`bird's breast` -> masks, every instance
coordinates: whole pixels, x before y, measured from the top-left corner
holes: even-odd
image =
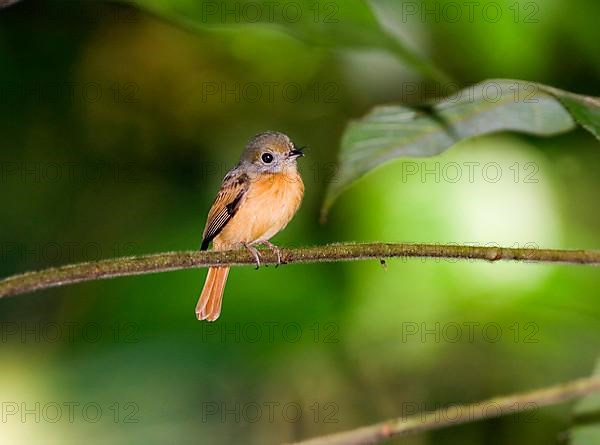
[[[271,174],[263,174],[253,179],[237,212],[227,224],[215,239],[215,248],[220,249],[238,248],[242,243],[250,244],[268,240],[284,228],[292,218],[298,209],[302,200],[304,191],[304,185],[300,176],[297,171]]]

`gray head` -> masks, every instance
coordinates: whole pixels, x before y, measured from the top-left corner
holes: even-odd
[[[257,173],[276,173],[290,168],[295,169],[297,158],[303,156],[302,148],[297,148],[287,135],[279,132],[269,131],[259,134],[251,138],[247,144],[241,159],[240,164],[246,168]]]

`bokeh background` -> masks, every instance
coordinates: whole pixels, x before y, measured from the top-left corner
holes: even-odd
[[[298,144],[310,146],[301,164],[307,195],[297,218],[274,241],[285,248],[341,241],[393,241],[600,249],[600,150],[592,136],[581,130],[549,139],[503,134],[464,141],[440,157],[392,162],[361,180],[341,197],[324,225],[318,217],[326,186],[334,171],[340,137],[348,120],[383,102],[415,103],[443,93],[449,85],[429,82],[389,52],[365,48],[313,46],[279,31],[255,25],[242,31],[190,29],[121,3],[26,0],[0,12],[0,275],[107,257],[199,248],[205,216],[223,175],[236,161],[248,137],[268,129],[287,132]],[[600,274],[592,267],[478,263],[437,260],[389,260],[385,269],[378,261],[260,268],[237,268],[230,274],[221,318],[213,325],[197,322],[193,312],[206,272],[192,270],[79,284],[0,301],[0,442],[8,444],[274,444],[342,430],[388,418],[556,383],[589,374],[598,355]],[[502,18],[494,22],[482,14],[484,1],[469,21],[466,3],[458,22],[440,9],[448,2],[412,2],[419,12],[407,17],[404,2],[374,2],[379,19],[415,51],[444,70],[461,85],[501,77],[538,81],[579,93],[600,95],[600,5],[596,0],[515,2],[500,1]],[[572,416],[569,404],[391,441],[409,444],[501,444],[566,443]],[[424,8],[440,12],[421,17]],[[459,180],[448,165],[458,166]]]

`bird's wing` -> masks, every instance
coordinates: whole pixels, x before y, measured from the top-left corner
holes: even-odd
[[[247,175],[238,173],[230,172],[225,177],[218,193],[209,212],[203,235],[201,250],[206,250],[209,244],[221,231],[236,213],[250,185],[250,181]]]

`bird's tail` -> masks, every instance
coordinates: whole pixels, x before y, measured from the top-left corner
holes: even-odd
[[[223,293],[229,270],[229,267],[210,267],[206,279],[202,292],[196,307],[196,315],[199,320],[215,321],[219,317],[221,309]]]

